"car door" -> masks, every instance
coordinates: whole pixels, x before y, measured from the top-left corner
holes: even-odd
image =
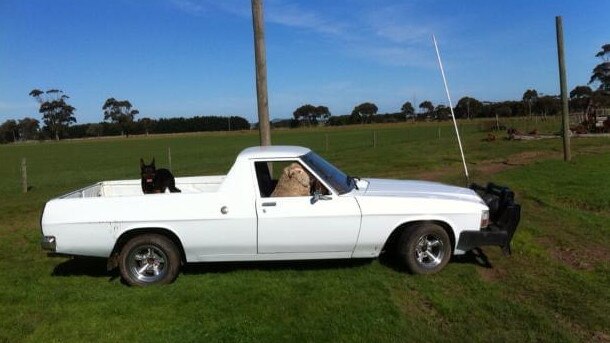
[[[258,219],[258,254],[286,253],[351,253],[356,243],[360,227],[361,217],[360,209],[355,198],[349,195],[339,195],[318,179],[324,185],[326,194],[316,199],[312,196],[298,196],[274,197],[257,192],[256,208]],[[318,178],[310,171],[312,177]]]

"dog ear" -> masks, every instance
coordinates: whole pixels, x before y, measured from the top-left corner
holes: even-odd
[[[140,166],[142,169],[145,165],[145,164],[142,158],[140,158]]]

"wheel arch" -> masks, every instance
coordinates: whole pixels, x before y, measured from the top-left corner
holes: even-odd
[[[182,264],[186,263],[186,256],[183,244],[176,233],[169,229],[161,227],[137,227],[139,228],[134,228],[124,231],[117,239],[110,255],[108,263],[108,270],[112,269],[116,267],[118,263],[118,256],[123,246],[131,239],[137,236],[147,234],[156,234],[164,236],[171,240],[175,244],[179,251]]]
[[[403,232],[412,228],[417,225],[426,223],[435,224],[441,227],[446,232],[449,237],[451,244],[451,248],[452,254],[455,249],[456,243],[456,239],[454,231],[451,225],[445,221],[437,219],[432,220],[415,220],[402,223],[394,229],[386,240],[382,252],[391,252],[395,251],[395,248],[399,238]]]

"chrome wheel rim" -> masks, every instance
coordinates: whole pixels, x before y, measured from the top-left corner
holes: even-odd
[[[428,234],[423,236],[418,240],[415,250],[416,259],[420,265],[426,268],[433,268],[441,264],[443,260],[444,254],[444,245],[442,241],[438,236],[432,234]]]
[[[130,274],[140,281],[146,283],[151,283],[159,280],[163,278],[167,271],[167,255],[160,249],[153,245],[143,245],[135,248],[131,251],[128,257],[128,265]]]

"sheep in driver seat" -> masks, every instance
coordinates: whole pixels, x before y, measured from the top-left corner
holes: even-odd
[[[311,179],[308,172],[298,163],[292,163],[284,169],[272,194],[271,197],[283,197],[306,196],[310,196],[310,185]]]

